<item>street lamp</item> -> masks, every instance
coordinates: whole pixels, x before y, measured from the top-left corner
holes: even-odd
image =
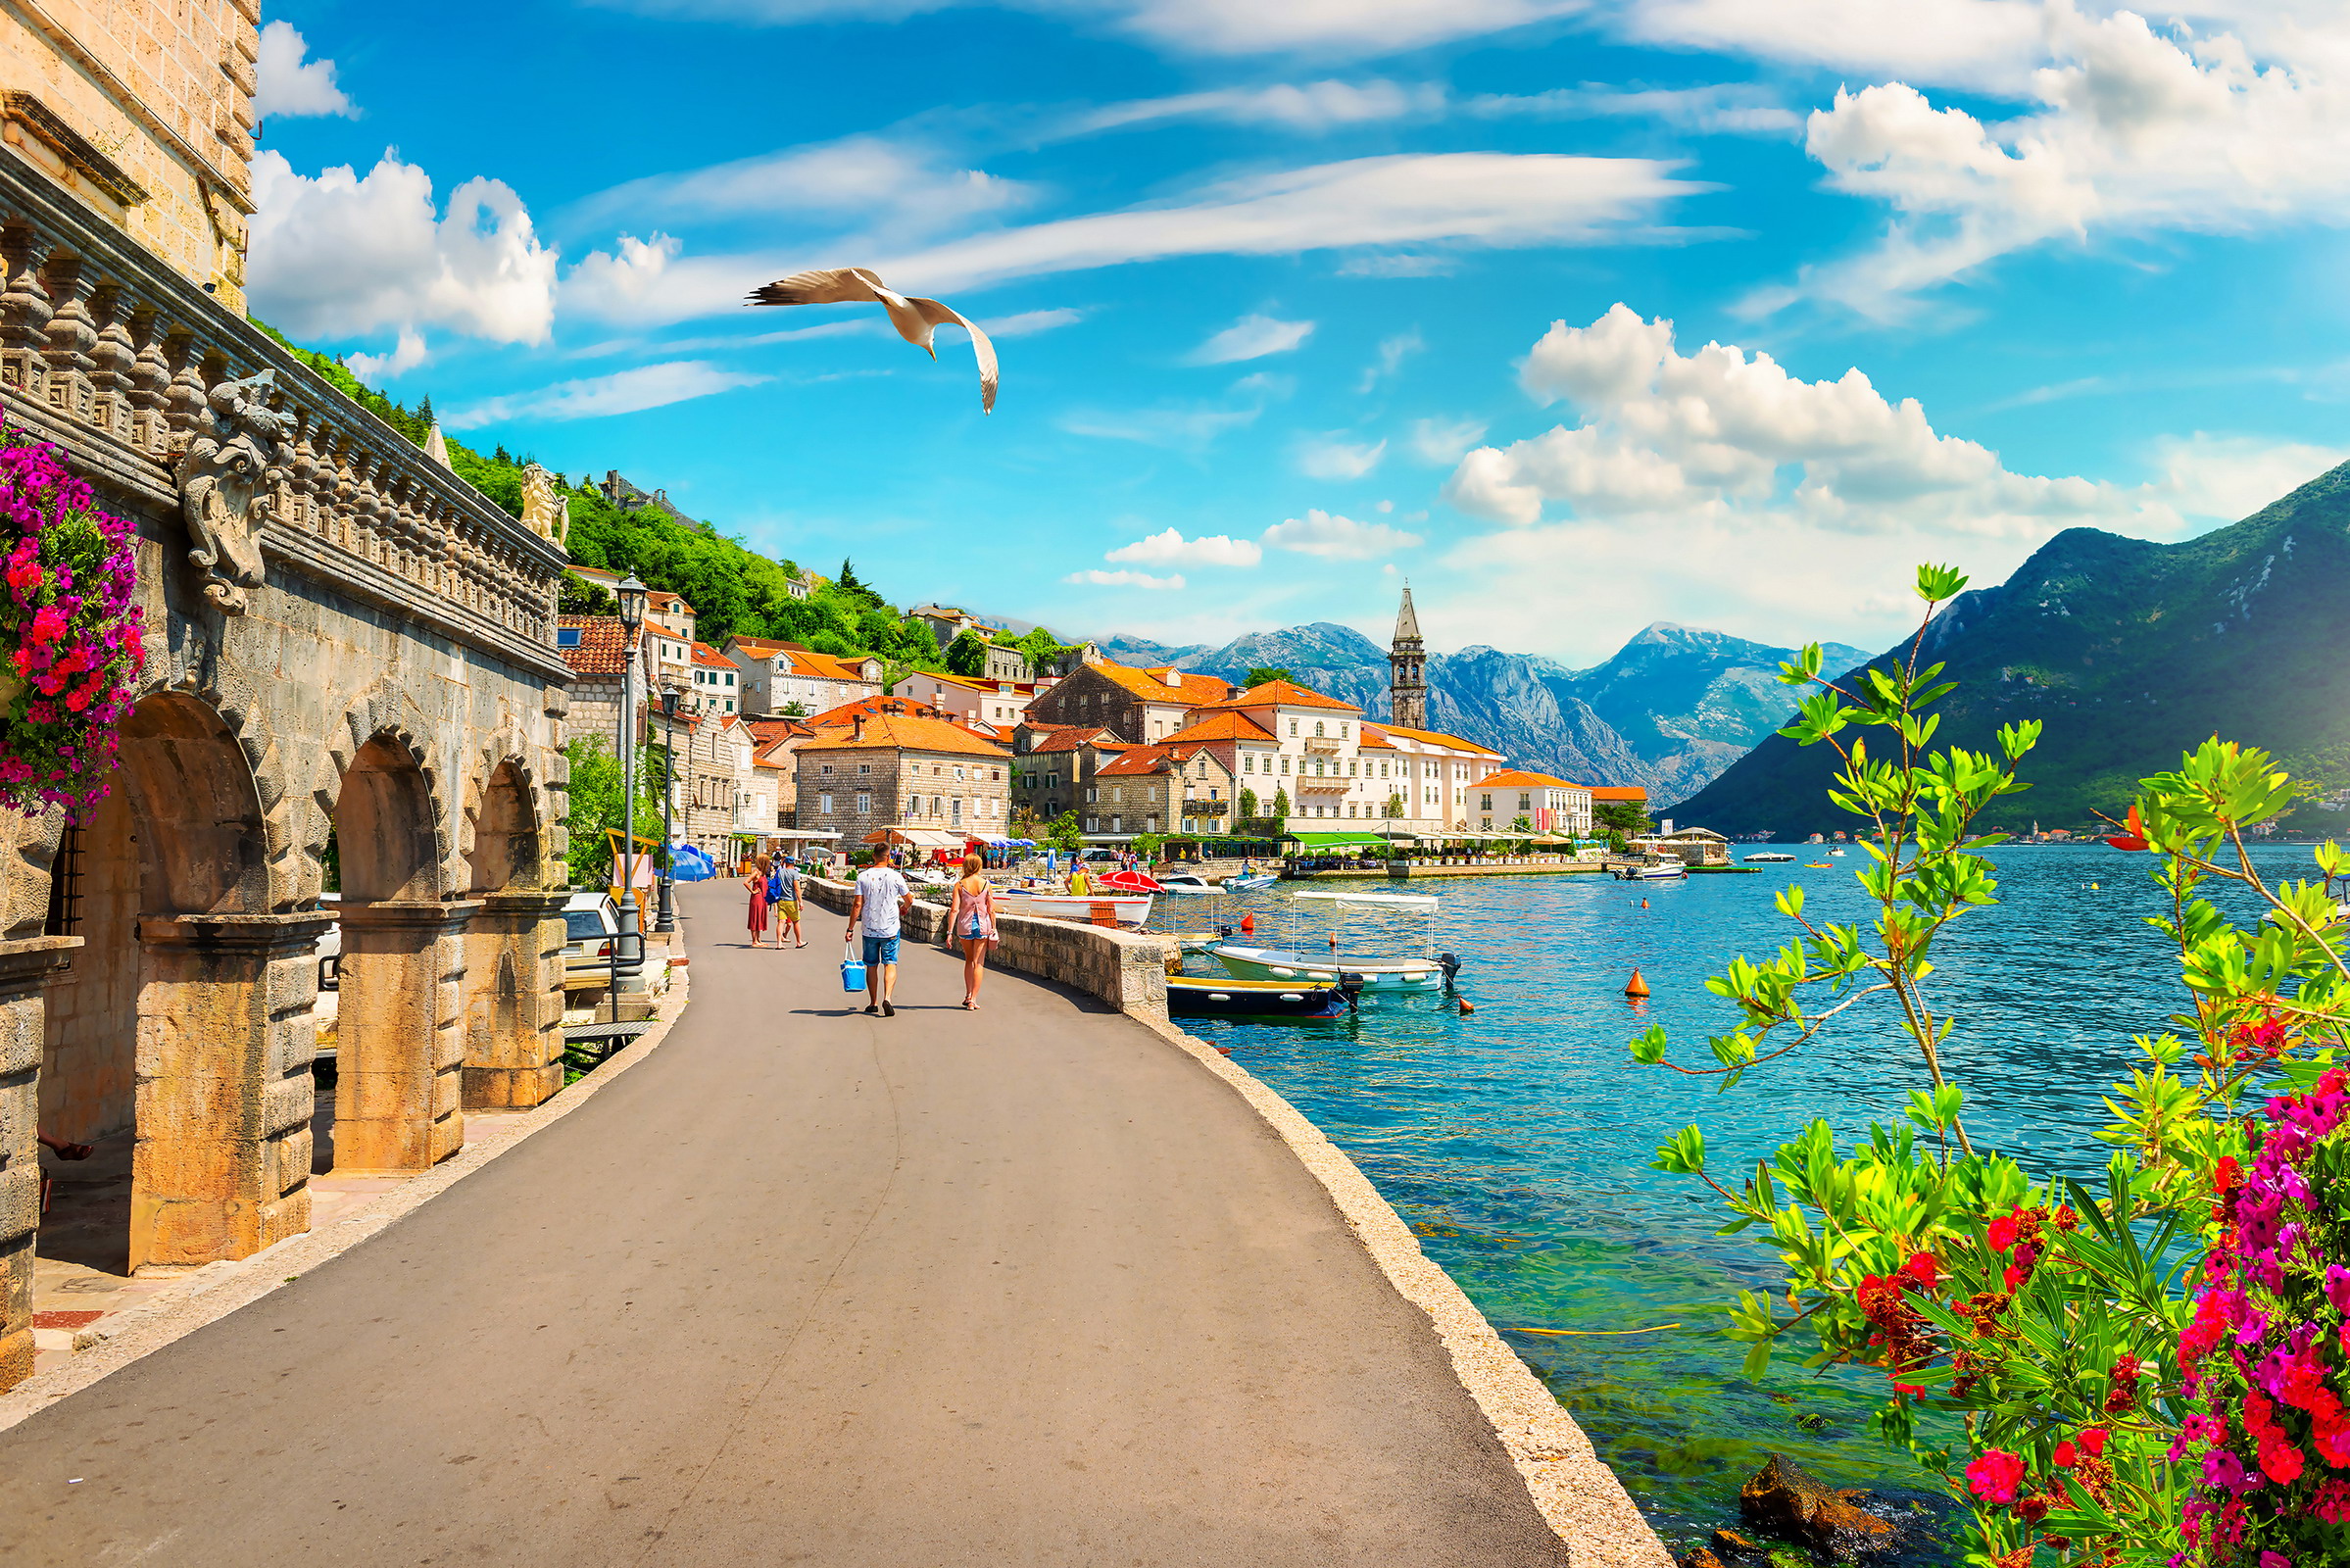
[[[618,732],[622,772],[623,835],[620,847],[621,889],[617,911],[620,939],[613,943],[610,978],[612,1023],[620,1023],[620,956],[630,931],[639,929],[639,912],[633,890],[633,743],[637,642],[649,595],[648,588],[631,573],[617,586],[618,617],[623,634],[624,660]]]
[[[673,830],[671,826],[671,804],[673,793],[674,728],[681,693],[673,686],[661,691],[661,706],[664,721],[664,774],[662,798],[663,850],[659,878],[659,901],[656,932],[665,934],[675,929],[672,898],[673,876]]]

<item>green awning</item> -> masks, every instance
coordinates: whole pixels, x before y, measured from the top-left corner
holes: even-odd
[[[1308,849],[1317,849],[1350,847],[1388,847],[1389,841],[1380,835],[1360,832],[1308,832],[1288,834],[1286,837]]]

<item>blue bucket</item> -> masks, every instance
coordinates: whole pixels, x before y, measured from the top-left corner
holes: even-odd
[[[844,993],[857,993],[867,989],[866,967],[860,959],[854,957],[845,957],[841,965]]]

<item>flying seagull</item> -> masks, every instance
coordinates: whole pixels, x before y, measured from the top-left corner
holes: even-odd
[[[999,380],[998,360],[989,337],[973,322],[936,299],[904,296],[888,288],[873,271],[860,267],[805,270],[764,285],[748,296],[749,304],[768,306],[872,302],[881,304],[901,336],[936,358],[933,337],[936,326],[951,324],[965,328],[971,339],[980,375],[983,412],[992,412]]]

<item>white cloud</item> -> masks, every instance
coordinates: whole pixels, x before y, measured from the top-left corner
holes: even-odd
[[[2039,107],[2013,120],[1985,122],[1961,108],[1936,108],[1923,93],[1899,80],[1837,93],[1833,105],[1810,116],[1805,143],[1835,188],[1882,202],[1892,215],[1878,245],[1856,258],[1812,270],[1795,290],[1766,290],[1753,304],[1768,309],[1800,294],[1832,300],[1877,318],[1897,315],[1912,296],[2015,251],[2051,241],[2085,242],[2164,231],[2237,232],[2293,221],[2338,222],[2350,190],[2350,34],[2338,13],[2327,28],[2284,33],[2298,54],[2262,59],[2237,34],[2157,30],[2130,11],[2089,19],[2053,0],[2046,12],[2049,65],[2032,73],[2025,91]]]
[[[1368,56],[1484,34],[1584,10],[1587,0],[1007,0],[1019,9],[1072,18],[1137,36],[1173,53],[1207,55],[1293,53],[1332,56]],[[952,8],[958,0],[605,0],[640,12],[790,24],[850,19],[892,23]]]
[[[1184,256],[1293,254],[1325,249],[1440,244],[1508,248],[1593,238],[1631,239],[1667,200],[1700,188],[1671,176],[1672,166],[1655,160],[1467,152],[1371,157],[1225,181],[1185,204],[1133,209],[989,231],[877,264],[877,270],[911,286],[942,291],[1044,274]]]
[[[306,61],[307,44],[302,34],[288,22],[275,19],[260,28],[256,66],[255,114],[263,119],[326,116],[358,118],[357,108],[335,82],[335,64],[330,60]]]
[[[400,330],[394,349],[389,354],[380,356],[364,353],[350,354],[346,360],[347,367],[365,382],[396,377],[426,363],[430,355],[421,334],[409,327]]]
[[[1160,577],[1130,570],[1107,571],[1097,569],[1087,569],[1070,574],[1062,580],[1070,583],[1096,586],[1114,587],[1122,586],[1153,590],[1182,590],[1186,585],[1186,579],[1179,574]]]
[[[1081,117],[1074,130],[1097,131],[1183,119],[1204,119],[1248,125],[1271,125],[1306,133],[1441,114],[1448,101],[1445,89],[1437,83],[1407,84],[1376,78],[1357,83],[1327,79],[1301,83],[1218,89],[1110,105]]]
[[[1216,365],[1247,361],[1296,350],[1313,331],[1316,323],[1309,321],[1288,321],[1258,314],[1250,314],[1210,337],[1184,359],[1190,365]]]
[[[1261,537],[1261,543],[1273,548],[1330,559],[1366,560],[1424,543],[1421,536],[1382,523],[1362,522],[1316,509],[1308,511],[1302,518],[1292,518],[1268,528]]]
[[[1106,553],[1103,560],[1154,566],[1253,566],[1261,563],[1262,549],[1254,542],[1218,535],[1185,539],[1178,529],[1171,527]]]
[[[1617,13],[1617,30],[1634,40],[1817,67],[1857,75],[1894,75],[1990,89],[2012,86],[2028,74],[2042,48],[2043,5],[2035,0],[1630,0]]]
[[[995,338],[1005,338],[1040,333],[1074,324],[1083,319],[1086,313],[1074,308],[1056,308],[1018,313],[1011,316],[986,319],[981,322],[982,328]]]
[[[1472,419],[1448,419],[1430,417],[1416,420],[1412,427],[1410,441],[1414,453],[1425,462],[1435,465],[1450,465],[1458,462],[1463,455],[1483,440],[1487,427],[1484,422]]]
[[[297,338],[336,340],[388,328],[441,327],[498,342],[545,342],[554,316],[557,253],[540,244],[524,205],[511,188],[491,178],[470,178],[451,192],[445,218],[436,216],[430,176],[388,152],[364,179],[348,166],[326,169],[314,178],[297,174],[281,154],[267,149],[254,162],[248,291],[255,312]]]
[[[2326,448],[2201,435],[2155,449],[2149,480],[2136,484],[2012,472],[1984,446],[1934,430],[1916,400],[1888,401],[1857,368],[1833,380],[1801,380],[1766,356],[1712,342],[1684,355],[1667,320],[1645,320],[1620,304],[1585,328],[1554,323],[1522,366],[1521,382],[1538,402],[1568,401],[1577,419],[1505,447],[1483,447],[1462,458],[1444,492],[1454,506],[1506,526],[1457,547],[1448,564],[1492,585],[1552,575],[1608,582],[1611,603],[1627,617],[1698,619],[1746,635],[1784,638],[1794,628],[1872,643],[1893,635],[1907,612],[1898,595],[1917,561],[1951,561],[1983,582],[1996,582],[2057,530],[2083,525],[2138,536],[2177,537],[2209,520],[2230,520],[2314,475],[2337,457]],[[1504,633],[1555,648],[1539,615],[1493,595],[1496,645]]]
[[[530,392],[491,398],[445,416],[446,428],[462,430],[514,421],[563,421],[634,413],[762,383],[768,376],[728,370],[707,362],[679,361],[637,368],[598,377],[569,380]]]
[[[1297,459],[1299,471],[1310,477],[1334,480],[1352,480],[1362,478],[1373,470],[1383,458],[1387,444],[1385,440],[1370,444],[1347,442],[1337,431],[1305,438],[1298,447]]]
[[[1407,357],[1426,348],[1426,343],[1416,326],[1403,332],[1387,337],[1380,342],[1374,362],[1366,367],[1356,386],[1357,394],[1368,394],[1383,380],[1394,379]]]
[[[1295,388],[1288,378],[1260,371],[1237,379],[1219,401],[1164,405],[1155,409],[1121,411],[1076,410],[1060,416],[1058,424],[1069,433],[1098,438],[1123,440],[1177,450],[1200,451],[1225,431],[1253,423],[1270,401],[1288,397]]]
[[[603,192],[580,204],[583,217],[619,215],[640,222],[649,215],[682,215],[739,220],[750,214],[785,214],[795,219],[857,224],[865,244],[901,245],[1024,206],[1038,193],[1029,185],[953,164],[938,150],[915,141],[862,134],[787,149],[691,171],[638,178]]]
[[[1672,89],[1639,89],[1591,84],[1529,95],[1482,95],[1461,101],[1460,110],[1473,117],[1487,119],[1583,119],[1593,118],[1651,119],[1670,125],[1704,133],[1776,136],[1790,135],[1801,129],[1804,120],[1766,89],[1753,84],[1730,83]]]

